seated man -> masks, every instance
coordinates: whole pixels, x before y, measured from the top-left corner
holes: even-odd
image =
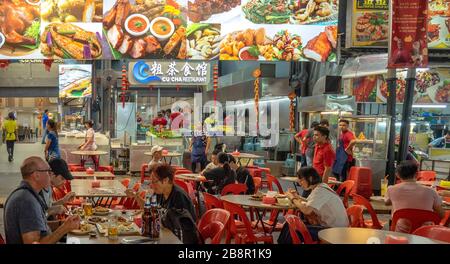
[[[45,203],[47,207],[48,223],[52,230],[55,230],[59,226],[60,222],[58,221],[54,221],[54,216],[56,215],[63,214],[65,211],[64,205],[71,201],[75,198],[75,193],[71,192],[67,193],[63,198],[57,201],[52,201],[52,188],[47,188],[49,189],[43,188],[39,194]],[[66,162],[63,159],[57,158],[56,159],[52,159],[49,163],[52,172],[51,182],[51,186],[62,189],[64,185],[66,180],[68,181],[73,180],[73,177],[69,170]]]
[[[306,224],[313,240],[318,241],[318,232],[323,229],[333,227],[349,227],[349,222],[346,210],[340,197],[326,184],[322,182],[322,178],[314,168],[310,167],[303,167],[297,171],[298,182],[304,190],[311,190],[311,194],[306,199],[301,197],[293,190],[289,190],[286,194],[296,208],[302,212],[306,220]],[[284,226],[281,234],[278,243],[289,243],[290,237],[288,227]]]
[[[192,201],[186,192],[180,187],[174,184],[174,169],[170,165],[166,164],[159,164],[151,167],[151,185],[152,189],[156,195],[158,204],[163,208],[166,209],[174,208],[179,209],[185,209],[189,211],[194,221],[196,220],[196,215],[194,207]],[[131,188],[126,191],[127,196],[136,200],[141,208],[144,208],[145,200],[135,193]]]
[[[230,165],[230,155],[226,153],[222,152],[218,154],[218,167],[209,171],[204,173],[205,178],[213,183],[208,182],[204,184],[210,194],[220,194],[223,189],[226,185],[236,183],[236,173],[232,169]]]
[[[213,151],[211,157],[211,161],[205,168],[201,173],[201,175],[204,175],[204,173],[212,170],[218,167],[218,160],[217,156],[221,151],[217,149]]]
[[[48,164],[40,157],[30,157],[25,159],[21,167],[21,172],[23,179],[18,188],[11,193],[5,204],[4,221],[6,240],[7,244],[31,244],[35,242],[50,244],[56,243],[66,234],[72,230],[79,228],[80,220],[79,216],[71,216],[58,228],[52,233],[47,224],[46,206],[44,202],[38,194],[42,189],[50,187],[51,181],[50,174],[51,170]]]
[[[253,178],[253,176],[251,176],[249,171],[244,167],[238,165],[235,158],[231,155],[229,155],[230,159],[230,164],[231,168],[235,171],[236,175],[236,178],[237,182],[248,185],[247,186],[247,193],[245,194],[254,194],[255,192],[255,186]]]
[[[401,180],[401,183],[388,187],[385,197],[385,201],[386,205],[392,205],[392,216],[397,210],[404,209],[419,209],[433,211],[437,213],[442,217],[444,213],[441,204],[442,204],[442,200],[436,191],[430,188],[417,183],[416,182],[416,176],[418,168],[416,163],[413,161],[402,161],[397,167],[396,171],[397,175]],[[402,232],[409,232],[409,224],[406,220],[400,219],[397,224],[395,231]]]
[[[153,166],[154,165],[163,163],[162,162],[162,153],[163,147],[156,145],[154,146],[153,146],[150,152],[152,156],[152,160],[149,162],[148,166],[149,168]]]

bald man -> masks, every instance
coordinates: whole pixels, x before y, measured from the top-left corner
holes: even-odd
[[[51,183],[51,179],[54,175],[48,164],[41,157],[30,157],[25,159],[20,169],[23,179],[18,188],[13,191],[8,198],[5,204],[4,222],[6,243],[11,244],[31,244],[36,242],[40,243],[51,244],[58,242],[63,236],[72,230],[79,228],[80,220],[79,216],[71,216],[58,228],[52,233],[47,224],[46,204],[39,195],[39,192],[45,188],[49,188]]]

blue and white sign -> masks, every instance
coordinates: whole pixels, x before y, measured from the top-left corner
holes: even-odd
[[[208,85],[211,76],[209,63],[205,62],[177,61],[166,61],[156,60],[152,61],[144,60],[129,63],[129,81],[131,85],[139,86],[140,85],[184,85],[182,86],[191,85]]]

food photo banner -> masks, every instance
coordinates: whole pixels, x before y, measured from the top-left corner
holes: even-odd
[[[388,64],[388,68],[402,68],[423,67],[427,67],[428,63],[427,30],[427,8],[428,2],[423,0],[411,0],[407,1],[401,0],[392,0],[392,30],[390,42]]]
[[[352,26],[348,29],[351,37],[347,42],[348,47],[379,47],[383,48],[388,46],[389,32],[389,5],[390,1],[386,0],[359,0],[350,2],[353,6],[353,10],[351,14],[351,19],[348,23]],[[427,37],[428,48],[433,50],[446,49],[450,49],[450,0],[422,0],[418,2],[428,1],[428,14]]]
[[[75,59],[80,60],[123,59],[226,60],[303,61],[336,62],[338,9],[339,0],[239,0],[217,1],[193,0],[0,0],[0,59]]]
[[[450,68],[436,68],[432,69],[417,69],[416,80],[414,91],[414,104],[435,104],[450,103]],[[355,96],[356,102],[368,102],[387,103],[388,94],[387,79],[387,75],[372,75],[351,79],[344,81],[344,89],[346,94]],[[397,73],[396,99],[397,103],[403,103],[405,98],[406,78],[407,72],[404,70]]]

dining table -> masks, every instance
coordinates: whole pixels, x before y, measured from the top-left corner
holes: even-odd
[[[105,151],[101,151],[95,150],[97,151],[87,150],[78,150],[76,151],[72,151],[71,154],[75,155],[79,155],[81,158],[81,163],[84,167],[84,161],[85,161],[84,157],[87,156],[99,156],[106,155],[109,153]],[[95,168],[95,170],[97,170],[99,166],[100,161],[98,159],[98,162],[94,162]]]
[[[108,171],[103,172],[97,171],[96,171],[92,173],[88,173],[87,171],[82,171],[84,172],[71,172],[71,173],[75,180],[76,179],[95,179],[93,178],[102,179],[108,179],[113,180],[115,177],[116,176],[112,173]]]
[[[248,167],[250,163],[251,160],[267,159],[263,156],[247,153],[231,153],[232,156],[236,158],[239,165],[242,166],[242,159],[243,159],[247,160],[246,165],[243,167]]]
[[[136,224],[135,217],[142,219],[142,211],[130,210],[111,210],[109,214],[102,217],[110,221],[114,214],[120,214],[126,218],[130,215],[134,219],[129,219],[129,223],[133,221],[134,229],[135,231],[131,233],[118,234],[117,239],[110,239],[107,231],[107,222],[105,225],[106,229],[101,229],[96,225],[95,229],[89,232],[80,233],[75,230],[67,234],[67,243],[86,244],[131,244],[135,243],[150,244],[182,244],[182,241],[178,237],[174,235],[172,231],[165,227],[161,226],[159,239],[150,239],[140,235],[141,227]],[[140,226],[142,223],[140,220]]]
[[[395,238],[406,238],[408,244],[447,244],[441,241],[435,240],[420,236],[404,233],[382,230],[366,228],[334,227],[336,228],[329,228],[319,231],[318,236],[322,243],[331,244],[388,244],[386,240],[387,236],[391,236]]]
[[[296,191],[298,192],[297,185],[298,187],[298,177],[287,176],[278,178],[284,181],[292,182]],[[342,182],[337,180],[329,179],[328,182],[328,184],[337,185],[341,185],[342,183]]]
[[[173,158],[181,157],[182,155],[181,153],[177,152],[169,152],[167,153],[163,153],[162,156],[164,160],[165,163],[167,163],[167,158],[169,158],[169,161],[168,163],[170,166]],[[151,156],[153,156],[154,155],[150,152],[145,152],[144,155]]]
[[[260,222],[262,224],[263,230],[265,234],[274,232],[277,222],[278,221],[274,221],[272,225],[272,229],[269,233],[263,218],[263,213],[260,211],[271,210],[276,210],[276,215],[275,219],[277,219],[280,211],[292,209],[297,209],[291,202],[287,205],[277,203],[275,204],[269,204],[263,203],[262,198],[257,198],[253,195],[234,195],[229,195],[221,196],[220,199],[224,201],[242,206],[251,208],[255,209],[258,219],[255,225],[256,228]]]
[[[71,181],[71,191],[76,193],[76,197],[88,198],[92,200],[95,206],[101,205],[106,198],[104,205],[109,208],[115,198],[119,198],[126,197],[125,191],[126,189],[124,185],[120,181],[116,180],[100,180],[96,181],[92,180],[87,180],[75,179]],[[94,182],[94,186],[99,186],[97,187],[92,187]]]

